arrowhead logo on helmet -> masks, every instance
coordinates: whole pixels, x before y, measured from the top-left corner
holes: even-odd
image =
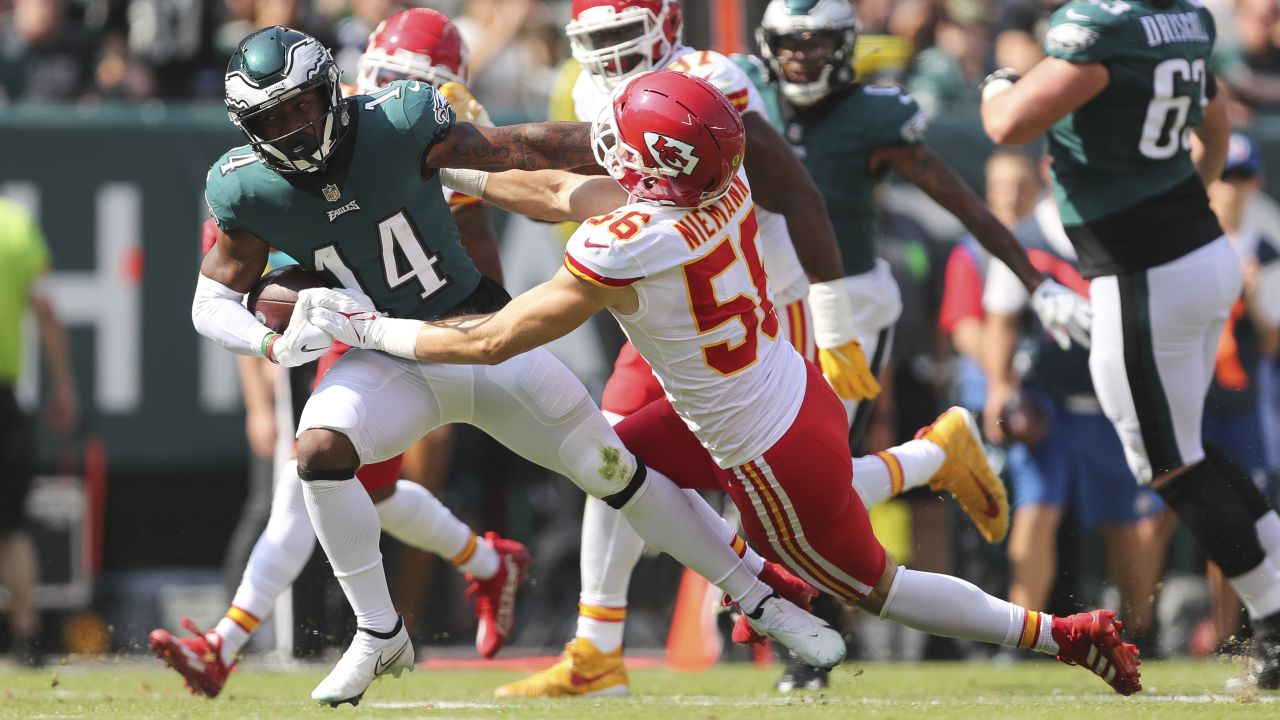
[[[698,164],[699,160],[692,145],[668,136],[652,132],[644,132],[643,137],[650,154],[658,165],[684,175],[692,175]]]

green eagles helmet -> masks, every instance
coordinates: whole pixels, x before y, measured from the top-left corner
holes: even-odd
[[[851,82],[854,76],[852,65],[854,49],[860,24],[849,0],[772,0],[767,7],[761,25],[757,30],[757,40],[763,57],[780,86],[783,94],[794,106],[805,107],[818,103],[836,88]],[[817,77],[801,83],[788,80],[777,57],[777,51],[787,38],[806,34],[831,36],[834,46],[834,53],[822,67]]]
[[[252,33],[241,41],[230,59],[225,77],[225,101],[230,119],[248,138],[257,156],[267,166],[282,172],[320,172],[349,127],[349,118],[339,84],[340,73],[329,51],[314,38],[302,32],[281,26],[274,26]],[[321,94],[328,105],[323,115],[313,121],[277,137],[265,137],[259,122],[264,113],[316,88],[323,88]],[[318,136],[313,127],[317,123],[323,123]]]

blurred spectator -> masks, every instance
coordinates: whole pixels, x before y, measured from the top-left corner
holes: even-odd
[[[1048,26],[1048,18],[1059,4],[1053,0],[1010,0],[1004,3],[996,25],[993,51],[996,67],[1009,67],[1023,75],[1044,56],[1042,41]]]
[[[889,30],[889,20],[896,4],[891,0],[856,0],[854,3],[861,27],[855,49],[854,64],[859,82],[883,84],[902,84],[905,79],[905,73],[914,53],[914,44],[909,38],[891,34]]]
[[[1213,69],[1219,80],[1227,87],[1234,98],[1255,111],[1280,111],[1280,8],[1275,0],[1236,0],[1235,7],[1234,40],[1224,39],[1214,49]]]
[[[89,73],[86,62],[91,51],[91,39],[79,24],[69,19],[68,0],[12,0],[12,6],[6,17],[0,17],[0,79],[4,86],[0,90],[4,97],[41,101],[76,100],[87,90]]]
[[[1075,345],[1064,351],[1035,324],[1026,335],[1025,361],[1014,361],[1029,297],[1023,285],[1003,263],[993,263],[987,276],[982,303],[987,316],[982,335],[982,359],[989,383],[983,418],[987,436],[996,443],[1012,438],[1029,446],[1037,471],[1014,476],[1012,522],[1008,546],[1011,574],[1009,601],[1043,608],[1048,601],[1057,573],[1057,533],[1065,510],[1072,505],[1084,529],[1100,527],[1107,546],[1109,574],[1121,595],[1127,631],[1148,655],[1155,646],[1153,593],[1163,562],[1145,540],[1138,522],[1160,508],[1150,491],[1140,489],[1125,462],[1120,440],[1093,392],[1086,349]],[[1044,193],[1034,162],[1024,154],[1005,151],[994,154],[987,164],[987,193],[992,212],[1018,235],[1034,265],[1042,272],[1083,295],[1089,288],[1075,266],[1075,254],[1061,226],[1052,197]]]
[[[920,52],[916,57],[914,70],[907,82],[907,89],[930,118],[944,112],[961,111],[976,111],[979,101],[978,85],[990,70],[989,49],[989,12],[985,0],[946,0],[943,6],[944,11],[936,26],[933,46]]]
[[[46,419],[52,427],[69,432],[78,419],[78,399],[73,377],[67,335],[52,306],[41,289],[40,279],[49,268],[49,255],[42,232],[33,218],[16,204],[0,198],[0,470],[0,580],[10,593],[9,622],[13,641],[11,653],[20,664],[39,664],[41,655],[37,640],[39,629],[35,595],[39,567],[35,547],[26,528],[25,501],[33,479],[35,460],[34,433],[30,419],[17,403],[13,389],[21,370],[23,326],[29,308],[34,309],[51,383]]]
[[[156,87],[153,75],[146,65],[130,55],[124,39],[117,34],[108,34],[99,49],[94,70],[94,94],[100,99],[138,101],[153,97],[156,93]]]
[[[400,9],[399,4],[390,0],[350,0],[350,13],[334,24],[334,43],[330,47],[347,83],[353,83],[356,76],[356,61],[366,48],[370,35],[380,22]]]
[[[517,112],[524,118],[542,118],[550,99],[550,90],[556,79],[557,66],[562,57],[563,24],[547,3],[536,0],[469,0],[455,21],[469,48],[470,88],[492,113]]]

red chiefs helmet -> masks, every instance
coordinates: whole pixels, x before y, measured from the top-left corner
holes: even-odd
[[[726,97],[713,86],[698,77],[673,71],[660,71],[641,74],[618,88],[592,127],[592,141],[596,159],[633,196],[658,203],[689,208],[704,206],[724,194],[741,166],[745,144],[745,131],[741,117]]]
[[[624,79],[638,73],[663,67],[679,44],[682,23],[679,0],[572,0],[572,20],[565,27],[575,58],[602,90],[609,91]]]
[[[416,79],[437,86],[450,80],[465,86],[467,76],[466,63],[467,51],[460,33],[448,17],[435,10],[427,8],[413,8],[396,13],[380,23],[370,36],[367,48],[357,61],[357,86],[360,93],[368,93],[397,79]]]

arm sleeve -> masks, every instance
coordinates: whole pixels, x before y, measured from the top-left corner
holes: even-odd
[[[993,314],[1010,315],[1019,313],[1027,306],[1029,295],[1019,279],[1003,262],[993,258],[989,265],[982,297],[982,305],[985,312]]]
[[[236,354],[263,357],[265,341],[273,332],[253,316],[244,305],[244,295],[204,275],[199,273],[192,308],[193,325],[200,334]]]
[[[983,316],[982,302],[983,286],[983,279],[972,255],[958,245],[951,253],[946,264],[943,294],[939,315],[939,328],[946,334],[953,334],[960,321],[967,319],[981,320]]]

